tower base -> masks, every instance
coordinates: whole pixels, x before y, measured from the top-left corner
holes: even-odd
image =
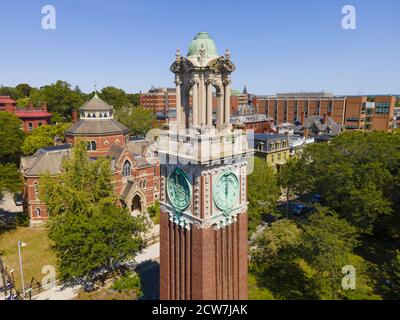
[[[239,214],[236,222],[225,227],[218,229],[213,226],[207,228],[194,225],[189,229],[180,226],[169,220],[168,213],[162,211],[160,225],[160,300],[246,300],[248,296],[248,284],[247,280],[248,264],[247,217],[247,212]]]

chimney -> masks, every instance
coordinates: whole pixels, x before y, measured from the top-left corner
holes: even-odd
[[[323,115],[323,124],[326,124],[327,122],[327,115],[325,112]]]
[[[27,109],[30,110],[34,109],[33,108],[33,104],[30,102],[28,105]]]
[[[304,125],[305,118],[305,114],[303,110],[301,113],[301,119],[300,120],[302,125]]]
[[[76,123],[78,120],[78,115],[76,110],[73,110],[72,113],[72,123]]]
[[[47,111],[47,103],[45,102],[43,102],[41,106],[41,108],[43,111]]]

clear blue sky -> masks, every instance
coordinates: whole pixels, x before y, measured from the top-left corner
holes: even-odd
[[[233,76],[233,87],[241,90],[245,83],[250,92],[261,94],[272,94],[285,91],[318,90],[332,91],[337,94],[400,93],[400,0],[394,0],[237,0],[203,0],[199,1],[157,0],[66,0],[62,1],[50,0],[0,0],[0,26],[1,34],[0,57],[0,84],[12,86],[24,81],[37,87],[61,79],[80,86],[83,91],[92,91],[96,81],[98,88],[109,85],[122,88],[128,92],[147,91],[151,85],[173,86],[173,74],[169,71],[177,46],[186,54],[189,43],[198,31],[208,31],[214,39],[221,55],[228,46],[237,69]],[[341,7],[351,3],[357,10],[357,30],[346,31],[341,28]],[[57,11],[57,29],[44,31],[41,27],[41,7],[47,4],[53,4]]]

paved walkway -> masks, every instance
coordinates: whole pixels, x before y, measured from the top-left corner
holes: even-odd
[[[14,213],[23,211],[23,206],[16,206],[13,199],[13,194],[8,192],[3,192],[2,196],[4,197],[0,200],[0,209],[4,210],[6,212]]]

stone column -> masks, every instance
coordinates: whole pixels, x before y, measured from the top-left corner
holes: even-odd
[[[192,116],[193,126],[198,126],[199,124],[199,119],[198,100],[198,81],[195,80],[191,83],[193,83],[192,90],[192,99],[193,103]]]
[[[199,96],[199,101],[200,125],[202,126],[206,124],[206,90],[205,83],[204,74],[200,74],[199,88],[199,92],[200,98]]]
[[[224,105],[224,93],[218,93],[217,98],[218,96],[218,101],[216,119],[216,127],[220,129],[223,123]]]
[[[207,106],[206,125],[211,126],[212,124],[212,89],[213,87],[212,82],[208,81],[207,86]]]
[[[230,87],[231,81],[229,78],[224,81],[224,103],[223,122],[225,124],[229,124],[230,122]]]
[[[181,85],[182,81],[180,80],[178,76],[177,76],[175,81],[176,87],[176,117],[177,127],[178,133],[182,126],[182,111],[181,92]]]

